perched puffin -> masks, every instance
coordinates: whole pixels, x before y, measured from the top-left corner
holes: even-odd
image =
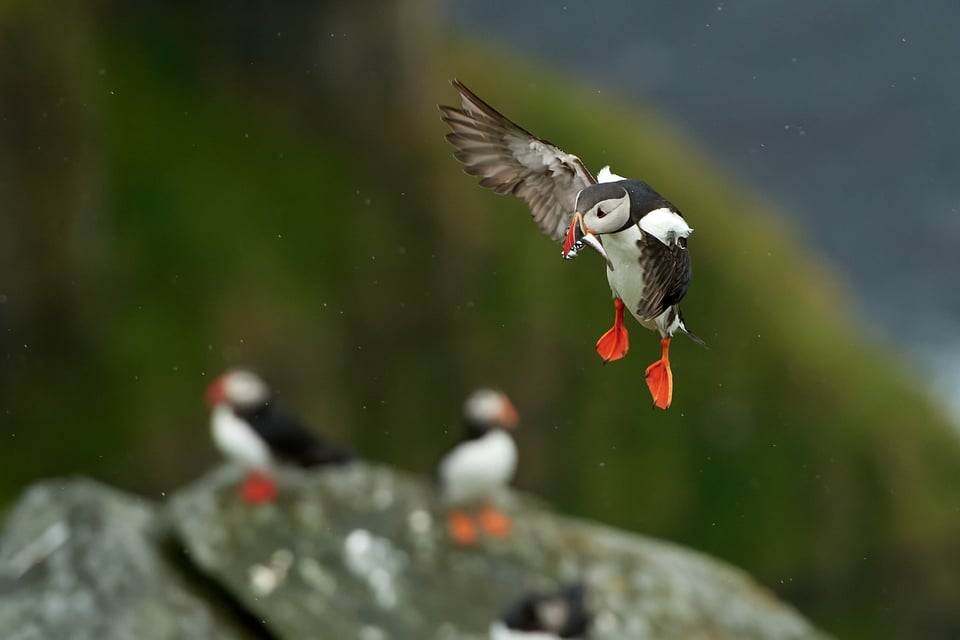
[[[265,381],[253,372],[237,369],[226,372],[214,380],[206,389],[206,400],[211,409],[211,432],[214,443],[226,457],[248,469],[249,473],[241,487],[241,496],[251,504],[270,502],[276,495],[276,485],[272,478],[272,470],[279,464],[287,463],[305,467],[344,463],[352,459],[353,455],[349,450],[327,442],[312,433],[280,404]]]
[[[437,467],[437,476],[443,499],[450,509],[448,520],[448,531],[456,543],[467,545],[475,543],[481,530],[491,537],[503,537],[510,534],[511,526],[509,518],[494,507],[491,498],[496,491],[510,482],[516,469],[517,451],[515,442],[507,430],[515,428],[519,421],[515,407],[504,393],[491,389],[478,389],[465,400],[464,409],[465,432],[461,440],[443,456]],[[480,507],[475,517],[470,513]]]
[[[585,602],[585,587],[581,584],[571,584],[551,593],[533,593],[525,596],[507,610],[501,619],[494,622],[490,628],[490,640],[549,640],[572,639],[584,640],[588,638],[591,617]]]
[[[628,334],[623,322],[624,306],[646,328],[660,331],[662,357],[646,369],[646,381],[656,406],[666,410],[672,402],[673,382],[669,359],[670,339],[678,330],[702,345],[703,341],[687,329],[678,305],[687,291],[692,275],[686,240],[692,232],[679,210],[643,181],[625,179],[604,166],[595,179],[577,156],[567,153],[546,140],[537,138],[499,113],[456,79],[451,82],[461,96],[461,107],[439,106],[443,119],[452,131],[445,137],[456,149],[454,156],[465,165],[466,174],[481,177],[480,184],[502,194],[511,193],[524,200],[542,231],[563,245],[562,256],[572,260],[585,243],[604,257],[615,308],[614,326],[597,341],[596,350],[605,362],[619,359],[628,352]]]

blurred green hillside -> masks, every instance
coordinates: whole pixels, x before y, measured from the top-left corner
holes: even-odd
[[[202,389],[222,368],[238,364],[256,367],[321,433],[352,442],[367,456],[426,473],[457,432],[460,401],[477,384],[499,385],[514,398],[522,415],[520,487],[540,494],[564,511],[686,544],[740,564],[835,635],[856,638],[960,636],[960,506],[960,450],[944,416],[890,349],[865,340],[842,288],[817,257],[815,239],[798,238],[775,214],[731,181],[658,115],[488,49],[439,35],[428,4],[389,3],[358,27],[363,5],[294,3],[282,11],[265,4],[198,8],[186,3],[123,5],[77,2],[56,8],[13,2],[0,11],[0,329],[1,501],[6,504],[26,483],[54,474],[81,472],[156,496],[196,476],[216,458],[207,436]],[[668,413],[652,410],[642,374],[659,353],[657,337],[631,322],[631,354],[604,367],[592,347],[614,317],[601,261],[592,254],[568,263],[534,225],[521,202],[480,189],[452,158],[435,104],[455,101],[449,78],[457,77],[521,124],[582,157],[589,167],[642,177],[679,206],[696,231],[690,242],[695,279],[683,307],[688,323],[710,346],[705,350],[679,338],[673,348],[675,403]]]

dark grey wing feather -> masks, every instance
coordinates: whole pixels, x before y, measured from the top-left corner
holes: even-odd
[[[562,241],[572,220],[578,192],[596,181],[577,156],[566,153],[548,141],[536,137],[512,122],[478,97],[459,81],[453,79],[452,84],[461,95],[462,107],[439,106],[442,118],[452,130],[445,138],[456,148],[455,157],[465,165],[465,172],[481,178],[480,184],[501,194],[511,193],[522,199],[529,207],[534,219],[543,231],[556,241]]]
[[[316,435],[276,401],[270,401],[255,411],[241,415],[280,458],[304,467],[310,467],[328,464],[337,464],[350,461],[354,456],[350,449],[331,442]]]
[[[641,230],[642,238],[638,242],[641,253],[639,258],[644,271],[644,293],[637,312],[645,320],[653,320],[671,306],[679,303],[687,291],[691,277],[691,267],[689,255],[686,248],[686,240],[681,238],[679,243],[665,244],[652,235]]]

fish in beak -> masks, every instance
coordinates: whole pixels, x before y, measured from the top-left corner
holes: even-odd
[[[566,235],[562,255],[566,259],[572,259],[576,257],[580,249],[585,245],[589,246],[599,253],[605,260],[609,269],[613,271],[614,267],[598,238],[590,229],[585,228],[583,221],[583,217],[580,212],[576,212]]]

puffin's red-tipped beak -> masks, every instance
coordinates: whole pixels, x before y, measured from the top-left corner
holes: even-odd
[[[576,257],[579,251],[584,245],[588,245],[600,254],[607,263],[610,270],[613,270],[613,265],[606,253],[602,245],[592,230],[585,227],[582,214],[578,210],[575,214],[567,233],[564,243],[562,255],[565,259],[572,259]]]
[[[585,234],[583,227],[583,220],[580,212],[576,212],[572,221],[568,229],[564,243],[562,255],[564,259],[571,259],[575,258],[583,243],[582,241]]]
[[[503,403],[500,413],[497,418],[500,425],[505,428],[512,429],[516,427],[519,423],[519,416],[517,411],[513,404],[508,400]]]
[[[212,408],[224,401],[226,397],[225,382],[224,376],[220,376],[213,381],[207,388],[205,392],[205,400],[208,406]]]

